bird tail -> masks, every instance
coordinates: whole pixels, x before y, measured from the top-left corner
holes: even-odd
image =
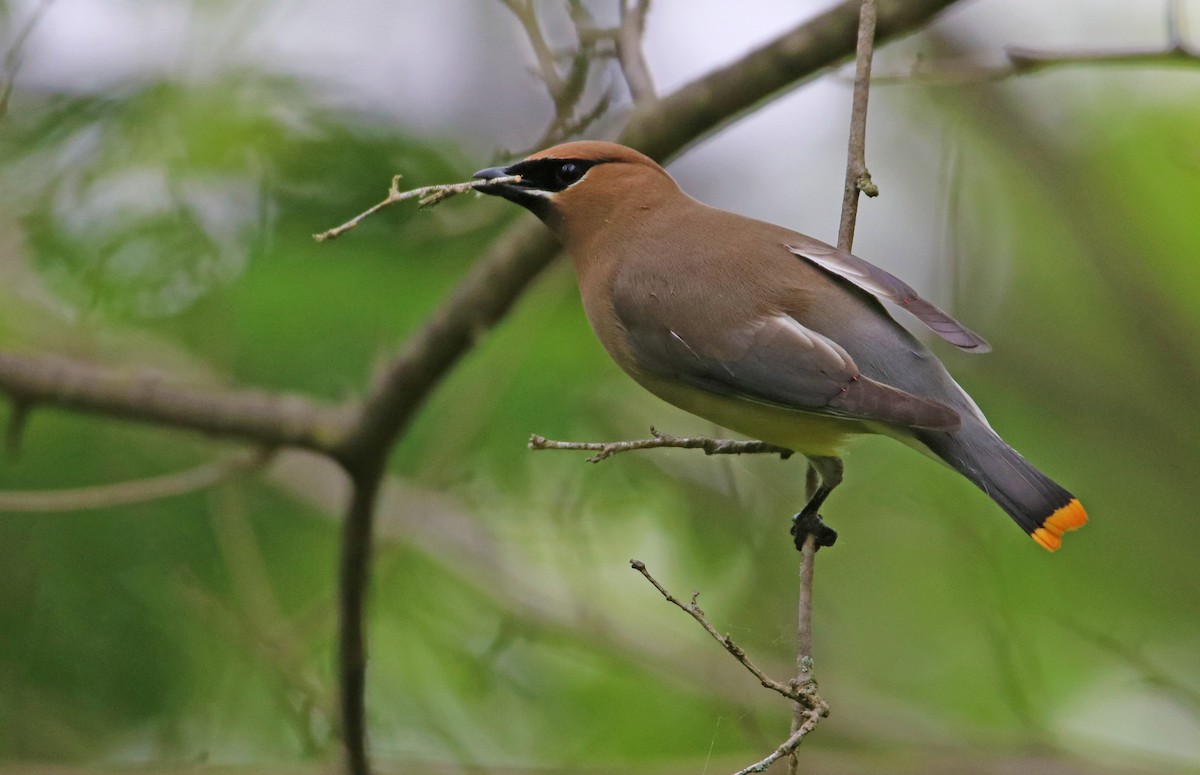
[[[1006,511],[1019,526],[1045,549],[1053,552],[1059,548],[1064,533],[1084,526],[1088,517],[1081,504],[1072,494],[1035,468],[1004,442],[984,421],[965,417],[963,428],[954,432],[923,430],[917,432],[917,438],[936,456],[970,480]]]

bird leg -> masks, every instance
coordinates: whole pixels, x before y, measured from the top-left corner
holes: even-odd
[[[793,517],[793,524],[791,530],[797,549],[801,549],[808,535],[814,536],[817,547],[833,545],[837,538],[836,531],[824,524],[819,511],[826,498],[842,482],[844,467],[842,460],[836,457],[814,457],[809,459],[811,465],[819,476],[820,481],[805,507]]]

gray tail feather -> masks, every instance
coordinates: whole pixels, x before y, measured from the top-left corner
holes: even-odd
[[[964,418],[963,429],[953,432],[918,430],[916,435],[934,454],[975,484],[1009,514],[1025,532],[1032,535],[1050,517],[1074,498],[1070,493],[1034,467],[984,423],[974,418]]]

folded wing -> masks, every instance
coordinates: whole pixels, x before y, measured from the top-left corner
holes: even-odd
[[[672,323],[659,317],[653,304],[633,304],[617,293],[614,306],[636,361],[648,374],[679,380],[704,390],[801,411],[929,429],[954,430],[961,424],[958,413],[947,405],[922,398],[863,376],[849,354],[833,340],[809,329],[790,316],[781,314],[756,318],[737,328],[698,327],[694,321]]]

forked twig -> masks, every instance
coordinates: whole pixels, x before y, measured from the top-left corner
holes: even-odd
[[[644,563],[638,560],[631,560],[630,565],[652,584],[668,602],[674,605],[697,621],[711,637],[724,647],[733,657],[758,679],[761,685],[795,702],[804,704],[814,710],[820,710],[824,705],[824,712],[828,713],[828,708],[816,694],[775,680],[768,676],[750,660],[743,649],[734,642],[730,636],[720,634],[708,621],[703,611],[697,604],[699,592],[693,593],[689,604],[685,604],[675,597],[658,581],[649,572]]]

